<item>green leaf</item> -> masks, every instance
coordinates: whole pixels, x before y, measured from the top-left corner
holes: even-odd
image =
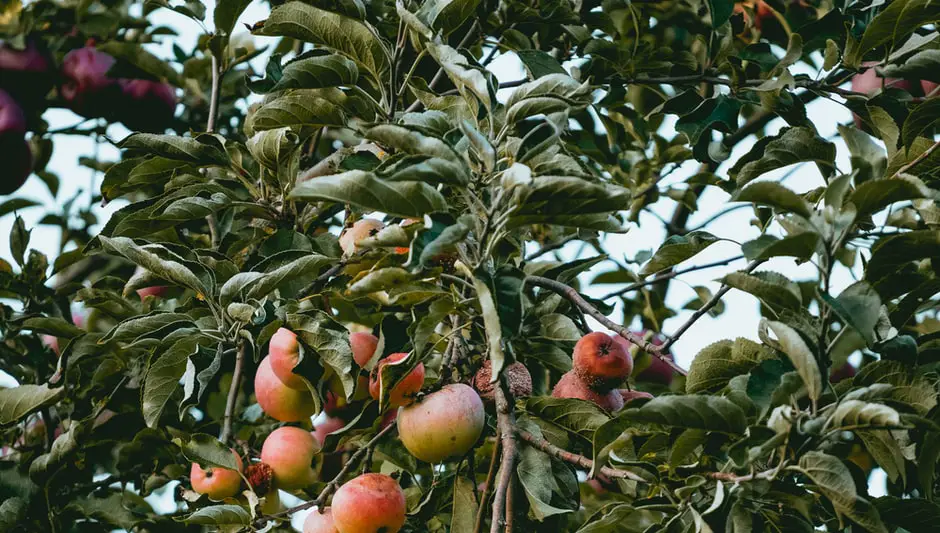
[[[473,221],[471,215],[462,215],[454,224],[447,227],[433,240],[422,249],[420,254],[419,261],[422,266],[428,266],[438,257],[455,249],[457,244],[464,241],[472,228]]]
[[[734,9],[734,2],[730,0],[708,0],[708,5],[711,16],[711,27],[717,29],[730,19]]]
[[[440,158],[458,163],[461,161],[461,157],[453,147],[441,139],[434,137],[404,126],[389,124],[382,124],[369,129],[366,133],[367,138],[387,147],[402,151],[406,153]]]
[[[10,213],[16,212],[20,210],[29,208],[31,207],[43,205],[43,204],[37,201],[23,198],[10,198],[0,204],[0,218]]]
[[[155,355],[145,379],[142,392],[142,408],[144,420],[148,427],[156,427],[164,410],[172,395],[180,386],[179,382],[186,370],[188,358],[196,352],[196,341],[191,338],[185,338],[177,341],[166,350]]]
[[[0,528],[4,531],[14,531],[17,526],[25,523],[27,516],[28,506],[28,502],[24,499],[20,497],[7,497],[0,506]]]
[[[388,182],[380,179],[370,172],[356,170],[334,175],[319,177],[299,185],[290,193],[290,198],[302,200],[325,200],[352,204],[366,209],[384,212],[390,215],[404,217],[420,217],[427,214],[446,210],[447,205],[443,196],[429,184],[418,182]]]
[[[492,376],[496,377],[500,375],[506,363],[502,346],[503,328],[500,321],[500,316],[495,296],[491,287],[493,277],[483,270],[472,274],[467,268],[463,267],[465,275],[472,278],[481,310],[486,334],[486,339],[488,348],[486,357],[491,361],[491,370]]]
[[[820,239],[819,234],[808,231],[780,239],[774,236],[765,234],[751,241],[745,242],[742,246],[742,251],[748,260],[767,259],[774,257],[793,257],[803,260],[809,260],[815,252]]]
[[[24,257],[30,240],[31,230],[27,230],[23,219],[17,215],[12,225],[9,240],[10,251],[16,261],[21,267],[25,265]]]
[[[658,528],[663,520],[662,512],[634,508],[631,504],[621,503],[603,508],[603,515],[592,515],[576,533],[642,533],[653,528]]]
[[[577,342],[583,335],[572,319],[562,314],[553,313],[539,316],[540,330],[540,335],[544,338],[552,341],[563,342]]]
[[[904,142],[904,146],[908,149],[912,146],[916,138],[940,122],[940,99],[934,98],[930,98],[913,108],[904,123],[902,130],[902,138]]]
[[[866,278],[872,282],[877,282],[899,271],[908,262],[936,256],[940,253],[940,231],[926,230],[917,230],[880,239],[872,248],[872,255],[866,271]]]
[[[478,507],[475,496],[474,482],[462,476],[458,476],[454,478],[452,510],[450,529],[450,533],[473,533],[475,525],[475,519]]]
[[[19,421],[28,415],[38,410],[58,402],[64,395],[65,391],[64,387],[49,388],[47,384],[40,385],[25,384],[10,388],[0,389],[0,428]]]
[[[411,273],[404,269],[399,267],[387,267],[371,271],[367,273],[362,277],[356,280],[347,288],[347,293],[352,296],[360,296],[380,291],[387,290],[397,286],[400,286],[413,279]]]
[[[203,507],[184,517],[175,519],[184,523],[193,525],[216,526],[249,526],[251,523],[251,516],[247,510],[239,505],[215,505]]]
[[[567,74],[562,65],[553,57],[544,51],[531,49],[525,50],[517,50],[516,54],[531,78],[536,79],[551,74]]]
[[[722,340],[707,346],[698,353],[691,363],[686,381],[686,394],[692,394],[712,390],[718,390],[726,386],[730,379],[746,373],[761,361],[775,357],[773,352],[757,343],[744,338],[738,338],[733,341],[729,340]]]
[[[575,509],[567,509],[552,505],[553,495],[561,491],[552,473],[552,462],[550,456],[531,446],[524,446],[520,452],[516,472],[529,503],[529,509],[533,516],[540,522],[551,516],[573,512]]]
[[[850,196],[848,200],[856,206],[858,217],[874,214],[894,203],[924,198],[929,198],[932,194],[920,179],[909,175],[903,175],[896,178],[872,180],[860,184]]]
[[[696,145],[706,132],[715,129],[729,133],[737,129],[738,125],[738,116],[741,106],[740,100],[724,95],[719,96],[705,100],[689,113],[680,117],[675,126],[677,131],[686,135],[691,145]]]
[[[418,181],[433,184],[439,184],[466,185],[469,181],[469,176],[465,167],[461,164],[443,158],[418,156],[412,156],[380,169],[382,179],[389,181]]]
[[[289,127],[300,136],[306,137],[322,127],[345,127],[347,120],[346,115],[341,107],[332,101],[326,98],[316,89],[296,89],[288,92],[264,104],[254,112],[251,122],[252,131],[259,131]]]
[[[800,162],[814,162],[826,169],[834,169],[836,148],[834,144],[824,139],[811,129],[803,127],[783,128],[778,135],[767,137],[757,142],[749,153],[739,159],[729,170],[729,174],[741,186],[768,172]]]
[[[782,212],[791,212],[799,215],[806,219],[810,218],[812,213],[810,205],[801,196],[779,183],[771,181],[763,181],[751,185],[739,191],[732,197],[732,201],[749,202],[758,205],[770,206]]]
[[[227,166],[230,162],[228,156],[220,144],[217,138],[211,135],[202,135],[195,137],[182,137],[174,135],[160,135],[145,133],[133,133],[118,144],[120,148],[127,150],[136,150],[174,160],[200,165],[210,165]]]
[[[593,442],[593,436],[596,430],[612,418],[595,404],[591,402],[575,399],[564,399],[545,396],[531,397],[525,400],[525,410],[533,416],[551,423],[585,439],[589,442]]]
[[[613,210],[625,209],[630,201],[630,195],[627,189],[613,185],[591,182],[580,178],[555,176],[540,176],[533,179],[529,185],[519,187],[518,195],[521,205],[513,214],[518,217],[537,216],[554,225],[554,217],[560,215],[588,214],[607,213]]]
[[[22,325],[24,329],[32,330],[36,333],[48,334],[56,337],[70,339],[85,333],[84,330],[61,318],[55,317],[35,317],[24,320]]]
[[[447,36],[460,27],[475,11],[480,3],[480,0],[428,0],[422,3],[416,15],[429,26]]]
[[[861,497],[857,493],[854,481],[848,468],[837,457],[816,451],[809,451],[800,458],[799,467],[813,482],[821,493],[830,500],[838,514],[846,516],[867,530],[878,533],[888,533],[881,520],[877,509],[867,500]]]
[[[179,437],[173,439],[174,444],[178,445],[186,459],[203,467],[219,467],[238,471],[238,465],[231,449],[212,435],[197,433],[188,436],[187,438]]]
[[[116,40],[110,40],[97,46],[97,49],[110,55],[117,59],[133,66],[159,79],[167,81],[176,86],[180,86],[180,78],[178,73],[172,68],[168,62],[163,60],[146,50],[140,45],[136,43]],[[108,72],[112,77],[123,77],[119,75],[114,76],[116,70],[124,70],[119,62]]]
[[[908,36],[918,28],[926,24],[940,21],[940,6],[930,0],[911,0],[904,2],[892,2],[868,24],[862,37],[856,46],[849,48],[845,55],[844,62],[846,66],[855,67],[859,66],[867,52],[872,49],[888,43],[900,44]]]
[[[186,266],[178,261],[165,259],[156,253],[164,249],[157,245],[138,246],[133,240],[123,237],[108,238],[103,236],[97,237],[105,250],[119,254],[160,278],[190,289],[204,296],[208,296],[212,294],[209,286]]]
[[[873,503],[886,524],[893,527],[902,528],[907,531],[929,531],[940,522],[940,505],[934,502],[926,501],[921,498],[904,499],[893,496],[885,496],[875,499]]]
[[[640,272],[643,277],[668,269],[692,257],[720,240],[712,234],[702,231],[694,231],[684,235],[675,235],[667,239],[654,254],[652,258],[643,267]]]
[[[818,364],[812,351],[797,331],[782,322],[766,321],[767,326],[775,333],[781,350],[786,354],[802,379],[811,400],[817,401],[823,393],[823,384],[821,372]]]
[[[470,64],[467,59],[455,49],[445,44],[429,42],[427,49],[430,54],[441,67],[467,101],[477,100],[489,111],[494,105],[495,94],[487,78],[486,70]]]
[[[878,324],[882,302],[877,292],[867,282],[861,281],[853,284],[846,288],[837,298],[833,299],[827,295],[824,296],[835,312],[847,325],[853,327],[871,347],[876,341],[875,328]]]
[[[274,262],[278,255],[272,256],[267,260],[272,268],[259,277],[250,280],[240,287],[248,299],[260,299],[266,297],[276,290],[296,281],[312,281],[324,268],[335,260],[323,255],[312,253],[304,253],[302,256],[278,266]]]
[[[770,271],[763,271],[750,274],[739,272],[731,273],[722,278],[722,283],[736,289],[752,294],[771,307],[786,309],[797,309],[802,307],[802,297],[798,286],[785,276],[779,273]]]
[[[747,423],[744,411],[735,403],[725,397],[703,395],[658,396],[640,407],[625,409],[620,415],[620,417],[642,422],[688,429],[699,429],[739,435],[744,433]]]
[[[355,388],[356,380],[352,372],[353,366],[353,360],[348,331],[325,313],[318,310],[315,314],[288,314],[286,318],[286,327],[296,333],[305,346],[313,349],[313,354],[304,353],[305,359],[311,355],[317,356],[322,366],[331,368],[341,380],[347,398],[351,396]]]
[[[279,128],[256,132],[246,143],[246,147],[258,163],[275,171],[289,160],[299,146],[300,141],[298,136],[292,131],[290,125]]]
[[[257,33],[262,35],[285,36],[320,45],[344,55],[355,61],[366,69],[376,81],[383,81],[382,75],[390,66],[390,55],[372,27],[365,23],[343,15],[320,9],[301,1],[291,1],[275,8]]]
[[[216,3],[213,15],[214,22],[217,31],[230,35],[232,32],[238,19],[251,2],[251,0],[225,0]]]
[[[274,92],[291,89],[314,89],[330,87],[355,85],[359,77],[359,71],[355,62],[341,55],[332,54],[303,58],[292,61],[283,67],[281,79],[273,86],[270,92]]]
[[[832,413],[827,425],[833,428],[847,428],[856,429],[871,426],[878,428],[902,426],[900,416],[896,410],[884,404],[868,402],[854,399],[849,399],[841,402]]]

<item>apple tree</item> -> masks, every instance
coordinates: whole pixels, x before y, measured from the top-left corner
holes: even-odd
[[[940,115],[940,4],[926,0],[687,0],[331,0],[327,1],[173,0],[6,0],[0,7],[0,211],[12,221],[8,261],[0,263],[0,367],[9,384],[0,394],[0,530],[21,532],[174,531],[436,532],[569,531],[574,532],[929,531],[938,521],[940,306],[940,153],[935,135]],[[55,197],[72,176],[49,163],[78,135],[115,148],[116,157],[88,154],[72,165],[95,171],[93,193],[41,203],[16,191],[27,181]],[[722,339],[673,358],[677,341],[695,339],[712,320]],[[668,297],[705,269],[713,275],[684,307]],[[37,227],[62,233],[58,254],[47,256],[36,249]],[[663,234],[650,252],[624,254],[625,238]],[[729,243],[732,219],[749,223],[746,241]],[[737,253],[704,262],[716,242]],[[760,314],[753,328],[734,327],[734,317]],[[194,47],[182,43],[181,30],[200,32]],[[785,181],[792,171],[804,178],[799,187]],[[847,108],[836,118],[819,104]],[[40,211],[36,228],[20,216]]]

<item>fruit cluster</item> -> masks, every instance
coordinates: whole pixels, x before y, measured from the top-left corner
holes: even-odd
[[[559,379],[552,392],[552,396],[559,398],[574,398],[592,402],[610,412],[618,412],[627,402],[640,398],[651,398],[652,394],[645,392],[619,388],[634,371],[634,362],[630,353],[630,342],[618,335],[612,336],[602,332],[592,332],[582,337],[575,346],[572,356],[573,368]],[[668,365],[654,356],[649,366],[636,376],[637,379],[668,385],[671,380],[672,372]]]
[[[24,46],[18,48],[9,43],[0,44],[0,151],[4,156],[3,170],[0,174],[0,194],[11,194],[22,186],[33,170],[34,155],[26,136],[28,130],[48,105],[47,97],[53,87],[57,87],[58,97],[57,102],[86,118],[101,118],[122,122],[130,129],[140,131],[163,131],[172,124],[177,102],[175,90],[170,84],[148,79],[110,77],[109,72],[116,63],[115,58],[95,48],[92,44],[70,51],[63,57],[60,68],[56,69],[54,60],[38,40],[29,39]]]

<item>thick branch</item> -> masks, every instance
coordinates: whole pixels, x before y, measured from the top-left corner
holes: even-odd
[[[603,325],[635,344],[645,351],[659,358],[676,372],[682,375],[687,375],[686,371],[676,364],[672,359],[665,355],[665,350],[660,346],[654,345],[639,335],[630,331],[622,325],[615,323],[582,297],[576,290],[560,282],[539,276],[528,276],[525,280],[530,284],[548,289],[564,297],[583,311],[597,320]]]
[[[228,395],[223,420],[223,424],[220,433],[219,440],[223,443],[227,442],[231,434],[233,415],[239,390],[243,365],[246,351],[246,345],[243,340],[239,345],[236,358],[230,387]]]
[[[383,437],[398,426],[393,423],[387,426],[377,433],[369,442],[359,449],[349,458],[340,471],[323,489],[319,495],[318,498],[273,514],[260,517],[254,524],[258,527],[262,527],[271,519],[276,519],[286,517],[300,511],[315,507],[322,511],[325,507],[326,502],[332,493],[336,491],[341,481],[349,472],[353,470],[358,461],[367,454],[370,449],[374,448]]]
[[[495,475],[497,470],[496,466],[499,454],[501,448],[500,443],[499,436],[497,433],[496,441],[493,445],[493,449],[490,460],[490,463],[483,491],[481,495],[474,528],[473,533],[480,533],[483,525],[487,501],[495,479]]]
[[[571,452],[567,451],[552,444],[544,438],[536,436],[524,430],[521,429],[516,431],[520,439],[548,454],[558,459],[578,466],[590,472],[594,467],[594,462],[590,459],[584,456]],[[608,467],[603,467],[597,472],[609,478],[618,478],[641,482],[647,482],[644,478],[632,472]]]
[[[721,301],[721,298],[732,288],[727,285],[722,285],[716,293],[703,305],[697,310],[693,314],[688,320],[679,327],[676,331],[661,347],[664,352],[668,350],[695,322]],[[755,260],[750,263],[744,271],[750,273],[766,260]]]
[[[506,524],[507,494],[510,489],[514,470],[517,450],[516,441],[515,422],[510,399],[504,391],[504,387],[500,384],[495,390],[497,414],[497,423],[500,434],[500,445],[502,449],[502,456],[499,479],[494,496],[492,514],[491,533],[500,533]]]
[[[735,256],[735,257],[700,265],[689,267],[685,269],[677,270],[657,276],[648,280],[636,282],[618,290],[601,297],[603,301],[638,289],[646,286],[651,285],[671,279],[686,273],[725,265],[743,258],[743,256]]]

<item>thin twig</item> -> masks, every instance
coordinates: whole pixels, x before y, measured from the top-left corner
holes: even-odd
[[[686,371],[679,366],[665,354],[665,350],[660,346],[655,345],[645,339],[640,335],[630,331],[623,326],[614,322],[587,301],[574,289],[560,282],[539,276],[527,276],[525,281],[531,284],[548,289],[564,297],[583,311],[600,322],[604,326],[612,330],[647,352],[657,357],[681,375],[687,375]]]
[[[927,158],[934,151],[940,146],[940,141],[937,141],[921,154],[912,161],[906,164],[896,171],[890,178],[896,178],[909,170]]]
[[[570,242],[579,238],[581,234],[575,233],[559,241],[545,245],[540,249],[525,257],[525,261],[528,262],[532,261],[546,254],[562,248]]]
[[[240,386],[242,371],[246,350],[246,342],[240,341],[238,350],[227,400],[223,420],[223,424],[220,432],[219,439],[222,443],[226,443],[231,435],[232,423],[232,419]]]
[[[516,437],[514,416],[511,405],[503,386],[501,384],[495,388],[497,415],[497,423],[500,434],[500,446],[502,450],[502,456],[499,479],[494,496],[492,514],[491,533],[500,533],[506,524],[507,494],[512,480],[516,457]]]
[[[610,293],[600,298],[602,300],[606,300],[638,289],[646,286],[651,285],[677,277],[686,273],[710,268],[718,266],[723,266],[743,258],[743,256],[736,256],[734,257],[709,263],[694,266],[679,270],[675,270],[650,279],[645,281],[638,281],[616,291]]]
[[[676,330],[676,332],[660,347],[664,353],[700,318],[721,301],[721,299],[732,287],[728,285],[722,285],[719,289],[707,302],[694,312],[692,316]],[[744,272],[749,273],[755,269],[766,260],[760,259],[751,262],[745,269]]]
[[[594,462],[590,459],[584,456],[565,450],[554,445],[545,439],[534,435],[524,430],[517,429],[517,434],[520,439],[548,454],[558,459],[576,465],[588,471],[594,470]],[[643,477],[629,471],[607,467],[603,467],[598,470],[598,473],[610,478],[618,478],[641,482],[648,482]]]
[[[319,288],[321,284],[327,281],[346,266],[346,262],[341,261],[319,276],[307,286],[300,290],[297,296],[298,299],[303,299],[314,293]]]
[[[219,59],[217,54],[213,52],[211,56],[212,82],[210,97],[210,104],[209,115],[207,123],[207,132],[211,133],[215,133],[221,87],[221,69]]]
[[[494,444],[487,476],[481,496],[473,533],[480,533],[482,529],[487,501],[494,481],[497,469],[496,466],[501,447],[498,432]]]
[[[323,489],[319,495],[318,498],[273,514],[260,517],[255,523],[256,527],[261,527],[271,519],[276,519],[292,515],[297,512],[311,508],[316,506],[321,512],[325,507],[326,501],[330,496],[338,487],[341,481],[354,467],[360,458],[362,458],[369,450],[377,445],[380,439],[397,427],[396,423],[391,423],[380,431],[366,444],[351,455],[340,471]]]

